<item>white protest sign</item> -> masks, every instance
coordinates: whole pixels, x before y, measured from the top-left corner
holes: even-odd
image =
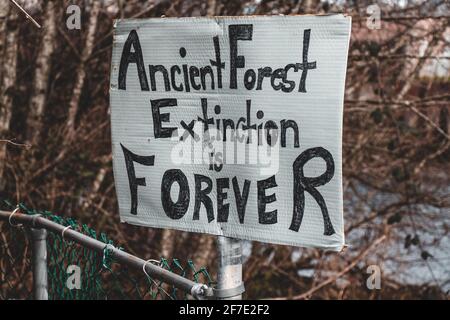
[[[342,132],[343,102],[351,19],[342,15],[324,16],[285,16],[190,18],[170,18],[116,21],[115,29],[110,90],[114,173],[121,220],[135,225],[191,231],[280,244],[340,250],[344,243],[342,179]]]

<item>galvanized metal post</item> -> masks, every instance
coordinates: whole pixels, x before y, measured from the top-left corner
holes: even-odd
[[[215,290],[214,288],[215,298],[223,300],[241,300],[244,289],[244,285],[242,279],[242,247],[241,240],[222,236],[219,236],[217,240],[218,244],[219,261],[217,283]]]
[[[35,300],[48,300],[48,284],[47,261],[47,248],[46,244],[47,234],[47,229],[30,228],[31,235],[32,241],[32,260],[33,282],[33,291]]]

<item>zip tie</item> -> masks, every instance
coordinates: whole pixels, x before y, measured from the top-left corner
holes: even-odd
[[[70,226],[67,226],[62,230],[61,235],[63,241],[65,241],[64,235],[65,233],[68,229],[72,229],[72,226],[68,225]],[[67,243],[69,246],[73,244],[73,241],[67,241]]]
[[[73,228],[70,226],[66,226],[62,231],[61,235],[64,241],[64,234],[67,230]]]
[[[149,278],[151,278],[148,274],[145,268],[146,268],[146,266],[149,262],[153,263],[157,263],[160,264],[160,261],[154,259],[150,259],[146,261],[145,261],[143,265],[143,268],[142,269],[145,275]]]
[[[19,211],[20,209],[20,208],[18,205],[13,211],[9,217],[8,220],[9,224],[14,227],[20,227],[23,225],[19,223],[20,224],[14,224],[12,223],[12,219],[13,215]]]
[[[160,263],[160,261],[153,259],[148,259],[150,260],[145,261],[142,268],[144,273],[151,282],[155,285],[156,285],[156,288],[162,290],[170,299],[174,300],[174,299],[168,292],[164,290],[164,288],[156,283],[156,281],[152,279],[149,275],[146,270],[146,265],[150,262],[154,263],[152,262]]]

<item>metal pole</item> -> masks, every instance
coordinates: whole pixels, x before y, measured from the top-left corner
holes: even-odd
[[[45,229],[30,228],[32,241],[32,258],[33,280],[33,288],[34,296],[35,300],[48,300],[48,285],[47,262],[47,248],[46,244],[47,234],[47,230]]]
[[[242,279],[242,247],[241,240],[222,236],[219,236],[217,240],[218,242],[219,264],[218,268],[217,285],[214,292],[217,299],[226,300],[242,300],[242,293],[245,291]]]

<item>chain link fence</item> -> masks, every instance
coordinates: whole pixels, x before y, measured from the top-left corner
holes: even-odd
[[[153,299],[187,299],[191,298],[186,289],[186,285],[180,286],[166,283],[160,278],[150,275],[145,270],[150,264],[171,272],[169,276],[175,274],[199,284],[204,284],[210,288],[214,284],[206,268],[195,266],[191,260],[184,262],[177,259],[170,259],[148,260],[142,265],[143,260],[130,255],[135,261],[140,262],[143,268],[136,268],[136,263],[123,263],[116,260],[117,249],[122,252],[124,248],[119,248],[103,233],[98,234],[94,229],[71,218],[66,218],[55,215],[50,212],[30,209],[21,203],[18,207],[7,201],[3,201],[0,209],[9,213],[0,215],[0,299],[34,299],[33,288],[32,238],[30,234],[30,224],[18,225],[18,212],[32,218],[33,225],[36,217],[41,217],[60,225],[64,230],[60,233],[48,231],[46,239],[47,259],[47,277],[48,299],[53,300],[93,300],[116,299],[146,300]],[[75,231],[84,236],[100,241],[105,246],[102,251],[96,250],[62,236],[68,230]],[[11,215],[13,211],[17,212],[17,216]]]

